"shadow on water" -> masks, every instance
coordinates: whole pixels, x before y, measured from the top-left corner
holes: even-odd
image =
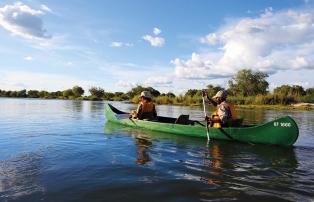
[[[192,138],[136,129],[112,123],[106,123],[105,128],[105,134],[110,136],[121,135],[134,138],[134,145],[137,149],[136,164],[141,165],[149,163],[151,169],[161,168],[166,170],[160,170],[160,172],[172,173],[168,180],[172,181],[176,179],[179,187],[184,187],[189,191],[183,195],[190,199],[196,196],[204,200],[266,200],[275,201],[298,200],[311,193],[309,189],[305,190],[300,190],[296,182],[301,179],[295,173],[298,169],[299,164],[296,155],[295,148],[291,147],[289,148],[264,145],[252,145],[243,143],[213,140],[207,144],[205,139]],[[168,158],[178,160],[174,162],[167,162]],[[172,147],[176,149],[174,151],[166,152]],[[167,144],[167,148],[162,146]]]

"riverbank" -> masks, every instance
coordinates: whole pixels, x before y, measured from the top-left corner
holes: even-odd
[[[236,107],[240,109],[251,109],[272,110],[299,110],[314,111],[314,104],[312,103],[294,103],[296,104],[286,105],[265,105],[249,104],[245,105],[237,104]],[[71,100],[92,101],[120,101],[125,103],[136,104],[138,102],[134,102],[125,100],[105,100],[90,96],[83,96],[85,97],[81,97],[75,98],[74,97],[68,98],[61,97],[55,98],[31,98],[30,99],[45,99],[50,100],[48,99],[65,100]],[[183,106],[187,106],[199,108],[202,107],[202,104],[196,104],[176,103],[155,103],[158,105],[164,105]],[[14,98],[12,99],[26,99],[25,98]],[[2,97],[5,98],[11,98],[13,97]]]
[[[301,110],[314,111],[314,105],[309,103],[310,104],[303,104],[299,103],[301,104],[283,105],[237,105],[237,108],[244,109],[255,109],[272,110]]]

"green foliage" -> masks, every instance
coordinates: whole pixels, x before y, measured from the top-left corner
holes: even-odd
[[[41,98],[45,98],[49,96],[49,92],[45,91],[40,91],[39,94],[40,99]]]
[[[305,89],[307,90],[305,91],[307,96],[313,96],[314,98],[314,87],[312,88]]]
[[[29,90],[28,93],[28,97],[33,98],[39,98],[39,91],[37,90]]]
[[[208,85],[207,86],[207,90],[206,88],[209,97],[213,97],[218,91],[223,90],[225,89],[219,86],[214,86],[210,84]]]
[[[74,86],[72,89],[72,90],[74,97],[81,97],[84,93],[84,89],[82,87],[78,86]]]
[[[253,96],[260,94],[266,94],[269,85],[266,79],[268,76],[266,73],[260,72],[253,73],[252,70],[248,69],[244,69],[239,71],[233,79],[228,82],[229,86],[228,93],[231,95]]]
[[[92,97],[98,99],[100,99],[104,97],[105,93],[104,89],[103,89],[99,87],[93,87],[89,89],[89,91]]]
[[[172,98],[176,97],[175,94],[171,93],[173,92],[169,92],[165,95],[168,97]]]
[[[151,96],[156,97],[160,95],[160,92],[157,90],[151,87],[143,87],[139,85],[133,88],[129,91],[126,93],[129,98],[133,98],[135,96],[139,96],[142,91],[148,91],[153,95]]]
[[[69,99],[70,96],[74,96],[74,94],[72,90],[73,89],[68,89],[63,91],[63,95],[64,97],[68,97]],[[41,97],[42,97],[42,96],[41,95]]]
[[[296,85],[291,85],[293,86],[287,85],[283,85],[274,89],[274,94],[284,95],[289,96],[303,96],[307,93],[306,92],[302,86]]]
[[[194,97],[192,96],[198,95],[198,96],[202,95],[202,90],[196,89],[189,89],[185,94],[185,96],[189,96]]]

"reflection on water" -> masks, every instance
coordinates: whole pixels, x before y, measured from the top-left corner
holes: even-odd
[[[148,140],[143,138],[135,138],[135,141],[134,145],[138,147],[138,150],[136,152],[138,155],[136,159],[136,163],[140,165],[143,165],[151,160],[150,159],[148,152],[148,149],[152,144],[153,143]]]
[[[229,200],[236,198],[246,200],[252,200],[258,197],[261,199],[286,200],[298,201],[305,195],[311,196],[312,189],[309,185],[301,192],[299,183],[304,179],[308,184],[309,177],[297,174],[300,169],[298,160],[296,156],[295,148],[290,148],[262,145],[255,145],[213,140],[207,146],[206,141],[194,138],[181,137],[148,131],[143,131],[136,129],[127,130],[127,127],[122,127],[117,124],[110,123],[106,123],[105,130],[107,135],[114,134],[126,135],[134,138],[136,150],[146,151],[149,149],[148,158],[139,155],[139,159],[149,159],[151,166],[167,171],[168,180],[173,179],[171,178],[199,182],[206,185],[208,190],[200,192],[202,200],[209,200],[221,199]],[[313,171],[310,171],[309,176],[313,176]],[[192,186],[201,187],[200,183]],[[171,146],[174,140],[175,148]],[[177,159],[177,161],[171,161],[171,159]],[[314,185],[311,181],[310,185]]]

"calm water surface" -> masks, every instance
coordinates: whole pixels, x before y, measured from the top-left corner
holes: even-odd
[[[255,145],[213,140],[206,146],[206,140],[133,129],[106,122],[103,114],[105,102],[17,99],[0,99],[0,201],[139,201],[314,201],[314,112],[300,111],[247,110],[238,112],[245,118],[246,123],[261,123],[267,120],[284,115],[290,115],[296,120],[300,129],[300,136],[294,147],[289,148],[261,145]],[[202,109],[185,107],[169,106],[158,106],[157,110],[160,115],[176,117],[180,114],[189,114],[192,118],[202,120]],[[118,103],[112,103],[120,109],[127,111],[133,109],[134,105]]]

